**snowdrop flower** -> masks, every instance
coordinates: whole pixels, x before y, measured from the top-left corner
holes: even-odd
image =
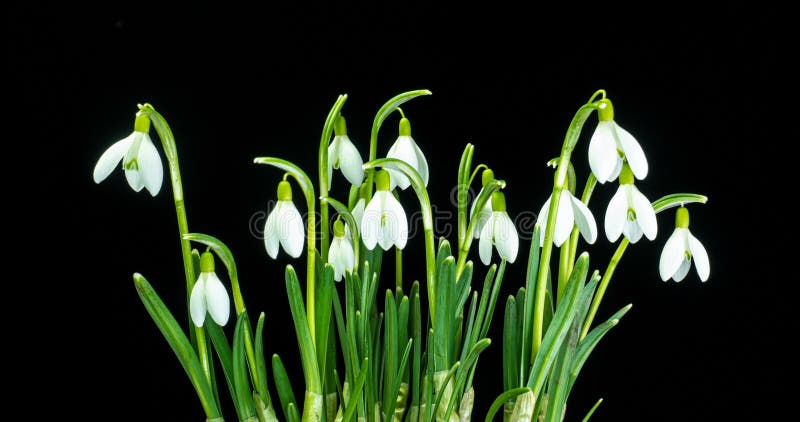
[[[334,124],[334,128],[335,136],[328,146],[328,189],[331,189],[332,173],[334,168],[341,170],[347,180],[355,186],[361,186],[364,176],[363,161],[357,149],[352,143],[347,135],[346,122],[343,116],[339,115]]]
[[[659,270],[662,280],[666,281],[670,278],[677,282],[683,280],[689,271],[693,259],[699,278],[704,282],[708,280],[710,273],[710,267],[708,255],[703,245],[691,233],[688,228],[689,224],[689,214],[687,208],[681,207],[676,212],[676,228],[666,243],[660,257]]]
[[[492,245],[494,245],[500,257],[506,260],[510,263],[514,262],[518,253],[519,243],[518,235],[514,224],[506,212],[505,198],[502,192],[497,191],[492,194],[492,207],[493,211],[491,215],[481,231],[479,243],[479,253],[481,260],[485,265],[489,265],[491,261],[492,249]]]
[[[333,226],[334,238],[331,243],[328,254],[328,262],[334,267],[334,281],[341,281],[345,271],[353,271],[355,260],[353,247],[348,238],[345,237],[345,230],[344,225],[341,220],[337,219]]]
[[[577,198],[567,189],[563,189],[560,194],[555,224],[555,228],[553,240],[555,245],[559,247],[569,238],[575,224],[588,244],[592,244],[596,241],[597,235],[597,226],[594,218],[591,212],[585,204]],[[545,232],[552,196],[546,200],[539,213],[537,221],[539,225],[543,228],[540,232],[540,246],[544,245]]]
[[[427,186],[429,177],[428,165],[425,157],[411,136],[410,121],[404,117],[400,120],[399,129],[399,136],[387,153],[387,158],[393,158],[401,160],[405,162],[415,169],[419,174],[425,186]],[[387,169],[391,175],[391,181],[390,191],[398,187],[404,190],[410,186],[410,180],[400,171],[391,169]]]
[[[613,105],[609,99],[600,100],[598,114],[599,122],[591,138],[589,146],[589,161],[591,169],[600,184],[614,180],[619,176],[623,162],[627,162],[636,178],[640,180],[644,179],[648,172],[648,164],[642,148],[633,136],[614,121]]]
[[[477,218],[474,230],[474,238],[477,239],[480,237],[480,233],[488,220],[492,213],[491,199],[487,200],[482,209],[475,215],[475,209],[477,205],[477,200],[473,202],[470,211],[470,219]],[[490,181],[494,180],[494,174],[492,170],[487,168],[482,173],[482,187],[485,187]]]
[[[376,192],[364,210],[360,226],[362,239],[366,248],[372,251],[378,243],[386,251],[393,245],[402,250],[406,244],[408,235],[408,227],[405,213],[401,205],[390,191],[390,176],[387,170],[382,170],[377,172],[375,176]]]
[[[287,254],[294,258],[299,257],[303,250],[304,236],[303,220],[299,212],[292,201],[292,191],[289,182],[284,180],[279,183],[277,191],[278,200],[272,211],[267,218],[264,230],[264,240],[266,249],[270,257],[274,259],[278,256],[279,243]]]
[[[215,273],[215,267],[214,258],[211,252],[206,251],[201,255],[200,262],[200,274],[190,294],[190,312],[193,323],[198,327],[202,327],[205,321],[206,313],[210,314],[214,322],[222,327],[228,322],[230,311],[230,301],[226,289],[218,277]]]
[[[654,210],[650,202],[634,185],[634,176],[629,166],[625,162],[619,176],[620,186],[610,202],[605,217],[605,231],[609,241],[615,242],[622,233],[631,243],[636,243],[643,234],[650,240],[655,239],[657,232],[657,223]]]
[[[117,165],[121,162],[128,183],[133,190],[139,192],[145,186],[152,196],[156,196],[160,190],[163,179],[163,169],[161,160],[156,148],[149,135],[150,121],[147,115],[141,112],[136,115],[133,133],[125,138],[116,142],[101,155],[94,169],[93,176],[95,183],[99,183],[106,179]]]

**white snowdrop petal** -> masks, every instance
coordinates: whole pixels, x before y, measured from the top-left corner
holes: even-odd
[[[417,160],[417,164],[416,168],[423,182],[424,186],[427,187],[429,179],[429,170],[427,161],[425,156],[412,137],[408,136],[414,149]]]
[[[636,219],[639,226],[649,240],[654,240],[657,234],[657,221],[655,212],[650,202],[635,186],[630,185],[632,204],[636,214]]]
[[[665,244],[660,257],[659,264],[659,274],[663,281],[667,281],[675,274],[685,258],[686,236],[686,229],[676,228]]]
[[[517,232],[513,222],[506,212],[496,212],[493,232],[494,236],[494,241],[499,255],[510,263],[514,262],[517,256],[519,247],[519,240]]]
[[[641,239],[643,232],[639,225],[636,221],[632,221],[626,220],[625,225],[623,229],[623,235],[628,239],[631,244],[635,244]]]
[[[415,148],[413,144],[413,140],[408,136],[399,136],[387,155],[387,158],[394,158],[405,162],[418,171],[418,161]],[[390,190],[399,187],[403,190],[407,189],[410,185],[410,181],[402,171],[387,168],[390,174]]]
[[[208,312],[216,324],[223,326],[227,323],[230,315],[230,299],[224,286],[218,277],[215,273],[207,273],[205,289],[205,294]]]
[[[363,161],[357,149],[348,138],[343,136],[340,142],[339,166],[346,179],[354,186],[361,186],[364,176]]]
[[[484,226],[481,233],[479,241],[479,254],[480,258],[484,265],[490,265],[491,261],[492,241],[492,236],[494,221],[493,215],[487,222]]]
[[[124,172],[129,185],[135,192],[139,192],[144,186],[140,171],[137,169],[130,170],[125,168]]]
[[[405,212],[398,200],[387,191],[385,206],[385,210],[392,218],[386,217],[392,226],[391,235],[392,233],[391,241],[397,248],[402,249],[405,247],[408,237],[408,224]]]
[[[143,138],[140,145],[139,154],[137,159],[140,167],[140,176],[144,185],[153,197],[157,195],[162,185],[163,179],[163,166],[158,152],[149,135],[143,134]]]
[[[604,183],[610,180],[611,174],[615,167],[618,156],[616,145],[613,135],[613,121],[601,121],[598,124],[590,140],[589,149],[589,159],[590,167],[595,176],[600,183]]]
[[[554,237],[554,244],[559,247],[568,239],[574,227],[574,216],[572,208],[572,204],[570,199],[571,195],[567,190],[562,190],[560,197],[556,219]]]
[[[328,149],[328,163],[327,168],[328,188],[330,191],[332,183],[333,171],[334,165],[339,157],[339,145],[340,137],[336,135],[329,144]]]
[[[688,233],[688,245],[699,277],[703,282],[707,281],[710,275],[710,267],[709,258],[706,250],[699,240],[690,233]]]
[[[592,244],[596,241],[598,233],[596,222],[591,212],[586,205],[577,198],[571,195],[570,198],[573,210],[574,220],[586,242]]]
[[[540,233],[540,247],[544,246],[545,233],[546,229],[547,221],[549,214],[549,209],[551,202],[551,197],[548,198],[540,210],[537,219],[537,224],[539,224],[541,228]]]
[[[635,177],[640,180],[644,179],[647,175],[648,171],[648,164],[644,153],[638,141],[626,130],[614,122],[614,128],[622,150],[631,169]]]
[[[280,242],[287,254],[294,258],[299,257],[302,253],[304,242],[304,230],[302,217],[292,201],[282,201],[284,203],[277,221],[280,235]]]
[[[477,203],[478,202],[473,202],[471,214],[471,218],[477,218],[474,229],[473,236],[476,239],[480,237],[480,233],[488,220],[492,213],[491,200],[487,200],[482,210],[475,215],[474,213],[474,209]]]
[[[272,259],[276,259],[279,251],[279,228],[276,223],[279,215],[282,202],[278,201],[273,209],[268,216],[264,228],[264,238],[265,248],[268,254]]]
[[[192,290],[190,296],[190,301],[189,305],[190,309],[190,315],[195,326],[202,327],[204,323],[206,312],[205,283],[206,274],[201,273]]]
[[[689,271],[691,267],[691,260],[684,255],[680,265],[676,271],[672,278],[674,281],[679,282],[685,278]]]
[[[378,196],[379,192],[376,193],[367,205],[364,211],[361,219],[361,223],[359,228],[361,236],[365,246],[369,250],[374,249],[378,241],[382,209]]]
[[[611,242],[615,242],[623,232],[627,218],[628,204],[626,190],[626,185],[620,185],[617,191],[610,201],[605,216],[604,226],[607,238]]]
[[[93,172],[93,179],[95,183],[99,183],[106,179],[114,169],[118,166],[130,147],[133,141],[133,133],[127,137],[120,140],[111,145],[99,158]]]

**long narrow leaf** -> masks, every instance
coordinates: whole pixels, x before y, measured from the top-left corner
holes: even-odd
[[[292,405],[296,406],[297,402],[292,389],[288,375],[280,358],[277,354],[274,354],[272,358],[272,366],[275,383],[282,409],[287,420],[291,420],[291,413],[289,407]]]

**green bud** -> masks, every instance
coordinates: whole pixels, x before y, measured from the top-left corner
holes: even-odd
[[[367,199],[369,191],[369,188],[368,183],[361,183],[363,184],[359,187],[358,194],[358,198],[361,199]]]
[[[411,134],[410,122],[407,118],[403,117],[400,121],[399,126],[399,135],[402,136],[410,136]]]
[[[214,257],[212,253],[208,251],[201,253],[200,262],[200,272],[210,273],[215,271],[215,264]]]
[[[621,185],[628,184],[634,184],[634,176],[627,162],[624,162],[619,177],[619,181]]]
[[[339,115],[336,119],[334,123],[334,130],[335,136],[342,136],[347,135],[346,123],[345,118],[341,115]]]
[[[676,220],[675,224],[676,228],[689,228],[689,212],[685,207],[681,206],[676,213]]]
[[[490,182],[495,179],[493,171],[488,168],[482,171],[482,186],[485,186]]]
[[[292,191],[291,186],[289,182],[284,180],[278,184],[277,192],[278,200],[281,201],[292,201]]]
[[[134,129],[135,132],[149,133],[150,125],[150,120],[146,113],[141,112],[137,112],[135,120]]]
[[[614,119],[614,110],[612,102],[609,99],[605,98],[598,101],[598,117],[600,121],[610,121]]]
[[[506,205],[504,195],[501,191],[494,191],[491,198],[492,211],[506,211]]]
[[[382,169],[377,172],[375,176],[375,180],[376,190],[381,191],[390,191],[390,175],[388,171]]]
[[[333,228],[334,236],[337,237],[344,237],[345,233],[344,223],[342,222],[340,218],[336,218],[338,219],[334,222]]]

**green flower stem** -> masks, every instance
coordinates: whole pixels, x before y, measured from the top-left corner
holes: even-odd
[[[402,250],[398,248],[395,248],[395,276],[396,288],[402,289],[402,267],[403,263],[402,254]]]
[[[368,161],[364,166],[365,170],[370,170],[377,167],[390,168],[402,172],[408,177],[420,203],[422,215],[425,241],[426,270],[428,297],[429,301],[430,315],[435,315],[435,309],[436,299],[435,295],[436,277],[436,260],[434,246],[433,221],[431,207],[427,191],[423,182],[417,171],[408,164],[401,160],[389,158]]]
[[[258,157],[254,159],[254,163],[259,164],[265,164],[273,166],[287,172],[294,177],[304,194],[307,205],[307,270],[306,281],[307,285],[306,296],[306,310],[308,323],[312,341],[316,348],[315,323],[315,275],[316,271],[315,262],[316,238],[315,223],[315,197],[314,188],[311,180],[305,172],[294,164],[288,161],[272,157]]]
[[[611,259],[598,287],[597,291],[594,297],[588,314],[585,320],[581,334],[581,340],[583,340],[587,335],[600,304],[617,266],[629,244],[628,238],[623,238]]]
[[[430,95],[433,93],[428,90],[416,90],[402,93],[392,98],[383,105],[377,112],[373,122],[370,137],[370,141],[369,162],[374,161],[377,157],[377,139],[380,128],[385,120],[393,111],[406,102],[416,97],[424,95]],[[374,171],[369,171],[367,175],[367,198],[371,198],[372,194]],[[369,169],[365,165],[364,169]]]
[[[536,354],[540,348],[543,334],[544,306],[547,276],[550,266],[550,262],[553,246],[553,238],[558,207],[562,190],[567,188],[567,174],[572,151],[577,142],[584,123],[591,113],[597,109],[597,105],[593,103],[586,103],[578,110],[572,120],[566,134],[555,177],[549,212],[538,272],[534,300],[534,310],[533,343],[532,354]]]
[[[565,242],[561,247],[559,253],[559,267],[556,296],[556,304],[560,303],[563,293],[566,288],[569,275],[571,271],[569,260],[569,257],[572,255],[569,242]]]
[[[329,196],[328,189],[329,184],[328,175],[328,148],[334,126],[334,122],[339,115],[344,104],[347,99],[347,94],[338,96],[328,115],[324,124],[320,140],[318,168],[319,174],[319,179],[320,197],[325,198]],[[321,239],[320,252],[323,260],[327,258],[329,243],[329,230],[328,225],[329,221],[328,214],[328,204],[324,201],[320,201],[321,225]]]
[[[577,245],[579,237],[579,231],[577,227],[575,227],[572,232],[569,240],[570,254],[568,261],[569,269],[568,267],[567,275],[571,272],[574,265],[577,248]],[[590,200],[594,189],[598,183],[594,173],[590,172],[583,193],[581,197],[581,201],[588,206]]]
[[[620,243],[615,253],[612,257],[600,283],[597,292],[594,297],[588,314],[581,332],[581,341],[587,335],[600,304],[617,265],[625,251],[629,242],[625,237]],[[689,193],[678,193],[664,196],[653,202],[652,205],[656,214],[671,208],[691,203],[706,203],[708,198],[702,195]]]
[[[182,186],[182,182],[175,138],[166,120],[149,104],[139,105],[140,111],[146,114],[152,122],[161,141],[168,163],[179,232],[179,236],[186,280],[186,295],[188,304],[189,296],[196,281],[190,241],[184,238],[189,231]],[[205,374],[210,383],[211,377],[210,362],[204,330],[200,327],[196,327],[190,322],[190,326],[194,328],[198,355]]]
[[[469,223],[467,229],[466,234],[463,240],[463,244],[459,246],[458,260],[456,266],[456,278],[460,277],[466,265],[469,250],[474,239],[474,235],[475,225],[479,218],[472,218]],[[481,190],[475,200],[476,203],[475,208],[476,216],[479,211],[482,210],[486,202],[491,200],[492,194],[497,191],[506,187],[506,181],[494,179],[486,184]]]

